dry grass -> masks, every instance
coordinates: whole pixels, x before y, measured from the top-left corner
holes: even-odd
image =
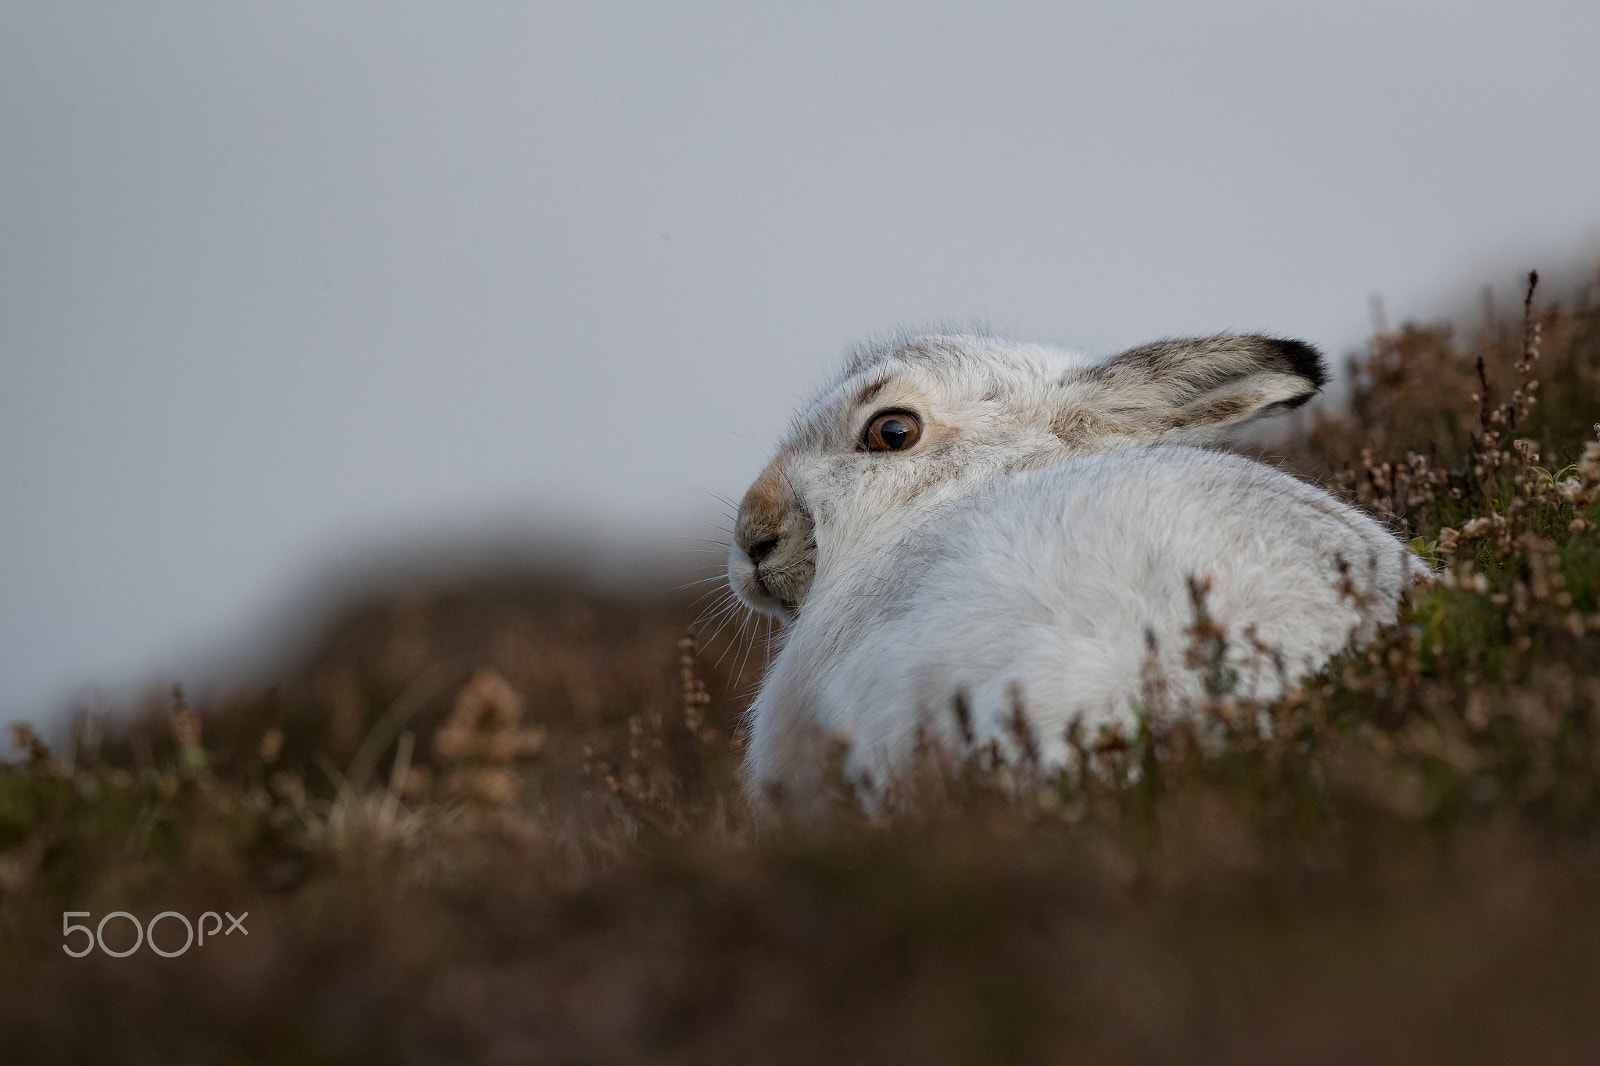
[[[1490,320],[1469,342],[1413,325],[1377,337],[1357,365],[1349,411],[1322,410],[1284,445],[1287,461],[1396,520],[1444,569],[1396,630],[1273,707],[1242,705],[1219,675],[1206,705],[1174,716],[1153,677],[1137,735],[1073,736],[1081,765],[1065,775],[982,751],[954,761],[929,751],[888,810],[870,817],[848,801],[824,818],[754,817],[740,796],[734,655],[681,638],[690,607],[680,601],[620,602],[530,579],[419,593],[353,610],[299,672],[272,690],[197,709],[166,693],[117,723],[83,722],[57,753],[21,731],[25,762],[0,772],[0,1037],[8,1062],[1263,1062],[1592,1062],[1600,1036],[1600,456],[1600,308],[1530,304],[1522,321]],[[249,911],[248,931],[175,958],[62,954],[62,911]],[[1218,662],[1221,641],[1196,592],[1195,666]]]

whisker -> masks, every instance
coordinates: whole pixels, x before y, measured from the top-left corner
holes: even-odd
[[[683,591],[687,589],[712,582],[726,581],[726,574],[722,573],[717,573],[689,581],[674,587],[671,591]]]
[[[704,643],[708,650],[716,644],[722,637],[730,623],[734,621],[736,612],[730,610],[722,614],[715,628]],[[732,646],[731,641],[724,646],[722,653],[713,665],[713,669],[719,666],[727,652],[727,648]]]
[[[770,616],[758,618],[751,630],[750,645],[747,651],[745,667],[757,661],[756,649],[759,643],[760,649],[758,674],[764,674],[766,666],[771,660],[771,639],[775,620]],[[742,680],[744,666],[742,665],[740,675]]]
[[[700,607],[706,600],[720,592],[725,593],[724,598],[705,608],[705,612],[716,609],[726,604],[726,590],[719,588],[713,588],[705,591],[689,604],[690,610]],[[697,617],[693,624],[697,624],[701,619]]]
[[[714,623],[714,627],[705,642],[708,646],[719,638],[728,625],[737,618],[744,605],[735,597],[720,602],[705,612],[705,625],[710,626]]]
[[[751,619],[747,616],[740,628],[741,637],[747,629],[751,629],[749,638],[745,643],[744,651],[737,663],[732,683],[732,687],[737,690],[743,677],[743,672],[755,645],[756,635],[749,623]]]
[[[697,625],[715,618],[728,609],[736,602],[736,598],[731,592],[725,592],[722,597],[704,609],[692,624]]]
[[[713,668],[719,667],[730,651],[738,646],[738,636],[748,618],[740,618],[738,627],[728,645],[722,652]],[[736,605],[742,609],[743,605],[742,601]]]
[[[688,491],[710,498],[729,507],[737,508],[738,502],[732,498],[722,493],[713,490],[701,488],[691,488]]]

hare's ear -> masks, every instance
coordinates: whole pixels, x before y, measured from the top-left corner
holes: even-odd
[[[1243,423],[1297,408],[1309,400],[1327,380],[1321,356],[1315,348],[1303,342],[1252,335],[1221,335],[1209,337],[1161,341],[1129,350],[1081,372],[1075,383],[1071,404],[1087,422],[1097,422],[1112,435],[1148,441],[1197,442],[1210,440]]]

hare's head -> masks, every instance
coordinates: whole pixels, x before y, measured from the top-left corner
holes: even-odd
[[[1319,353],[1306,343],[1257,336],[1221,336],[1154,343],[1099,361],[1062,351],[979,336],[925,336],[863,349],[853,355],[841,376],[799,415],[787,438],[741,502],[729,561],[730,583],[747,605],[762,613],[794,618],[821,568],[909,527],[929,510],[1004,472],[1038,468],[1066,459],[1119,448],[1212,441],[1242,423],[1297,407],[1313,397],[1325,380]]]

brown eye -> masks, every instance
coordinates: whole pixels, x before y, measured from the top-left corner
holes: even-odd
[[[903,450],[915,444],[921,433],[921,423],[915,415],[905,411],[891,411],[878,414],[867,426],[864,436],[864,443],[867,449],[873,451],[894,451]]]

